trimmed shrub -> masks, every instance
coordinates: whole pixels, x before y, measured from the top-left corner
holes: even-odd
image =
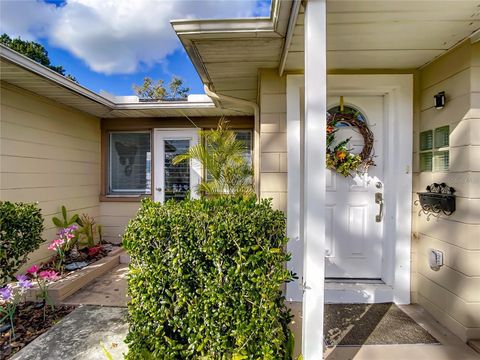
[[[22,265],[26,262],[28,254],[37,249],[43,241],[41,235],[43,231],[43,219],[41,213],[36,204],[16,203],[0,201],[0,285],[8,282],[13,279],[14,275]]]
[[[292,316],[285,306],[281,290],[284,283],[291,280],[293,276],[284,266],[290,257],[284,251],[287,240],[285,233],[285,218],[283,213],[272,209],[269,201],[227,197],[178,202],[156,203],[149,199],[144,200],[136,218],[129,223],[122,243],[131,256],[131,261],[128,282],[128,290],[131,300],[128,305],[130,327],[126,341],[129,345],[128,359],[291,359],[293,339],[288,326]]]

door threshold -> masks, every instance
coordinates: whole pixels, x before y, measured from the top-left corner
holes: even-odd
[[[338,281],[325,281],[325,303],[374,303],[393,302],[393,288],[381,281],[366,283],[364,278],[360,281],[351,281],[353,279],[348,279],[348,281],[343,281],[347,279],[343,279],[342,281],[336,280]]]
[[[331,277],[329,278],[325,278],[325,283],[335,283],[356,284],[385,284],[383,280],[378,278],[370,279],[372,278],[337,278]]]

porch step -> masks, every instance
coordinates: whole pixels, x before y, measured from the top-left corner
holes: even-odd
[[[340,281],[336,282],[325,282],[325,303],[331,304],[348,303],[372,303],[393,302],[393,288],[383,283],[364,283],[358,282],[354,283],[350,282],[343,282]]]

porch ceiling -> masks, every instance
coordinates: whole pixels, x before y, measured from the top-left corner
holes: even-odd
[[[423,0],[417,1],[395,0],[384,1],[356,0],[327,0],[327,66],[329,70],[344,69],[415,69],[435,59],[480,28],[480,0]],[[304,10],[300,0],[272,0],[272,14],[270,18],[223,20],[195,20],[173,21],[172,25],[187,51],[203,82],[211,87],[215,92],[252,101],[257,101],[258,80],[257,75],[259,68],[280,68],[287,71],[304,71]]]
[[[441,55],[480,28],[480,0],[430,1],[350,1],[327,0],[327,66],[329,70],[340,69],[412,69],[420,67]],[[285,71],[304,70],[304,17],[301,9],[294,29],[285,64]]]

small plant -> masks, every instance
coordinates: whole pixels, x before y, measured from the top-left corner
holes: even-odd
[[[233,130],[229,129],[228,122],[221,119],[216,130],[210,130],[200,131],[200,134],[204,141],[194,146],[190,147],[186,154],[177,155],[173,160],[174,165],[178,164],[184,161],[196,160],[201,164],[207,175],[206,180],[199,185],[197,191],[201,194],[211,197],[224,195],[243,196],[253,196],[254,192],[252,184],[252,178],[253,172],[252,167],[244,157],[246,147],[244,143],[236,139],[236,134]]]
[[[78,233],[79,239],[78,241],[80,245],[83,245],[89,248],[95,246],[98,233],[98,228],[95,219],[87,214],[82,214],[77,221],[80,226]]]
[[[16,203],[0,201],[0,284],[5,284],[14,279],[14,275],[22,265],[26,262],[28,254],[34,250],[38,249],[43,240],[41,236],[44,228],[42,215],[36,204]]]
[[[15,329],[14,318],[15,314],[18,304],[26,291],[33,286],[30,280],[24,275],[20,275],[16,277],[17,281],[14,285],[10,284],[0,289],[0,314],[4,315],[0,320],[0,324],[8,319],[10,323],[11,329],[11,334],[10,341],[15,337]]]
[[[73,246],[75,246],[77,238],[77,233],[78,227],[75,223],[57,232],[58,238],[53,240],[48,247],[48,250],[52,250],[56,252],[57,257],[55,263],[56,270],[62,272],[66,253],[71,250]]]
[[[37,283],[40,290],[40,294],[39,297],[42,301],[44,305],[43,310],[43,319],[45,323],[46,317],[46,310],[48,305],[50,305],[53,311],[54,304],[50,297],[48,293],[49,286],[56,280],[58,279],[59,275],[56,271],[50,270],[39,271],[40,267],[37,265],[33,265],[26,271]]]
[[[67,211],[65,206],[61,206],[62,219],[55,217],[52,218],[52,221],[56,227],[61,228],[67,228],[73,224],[76,223],[79,217],[78,214],[74,214],[69,220],[67,216]]]

